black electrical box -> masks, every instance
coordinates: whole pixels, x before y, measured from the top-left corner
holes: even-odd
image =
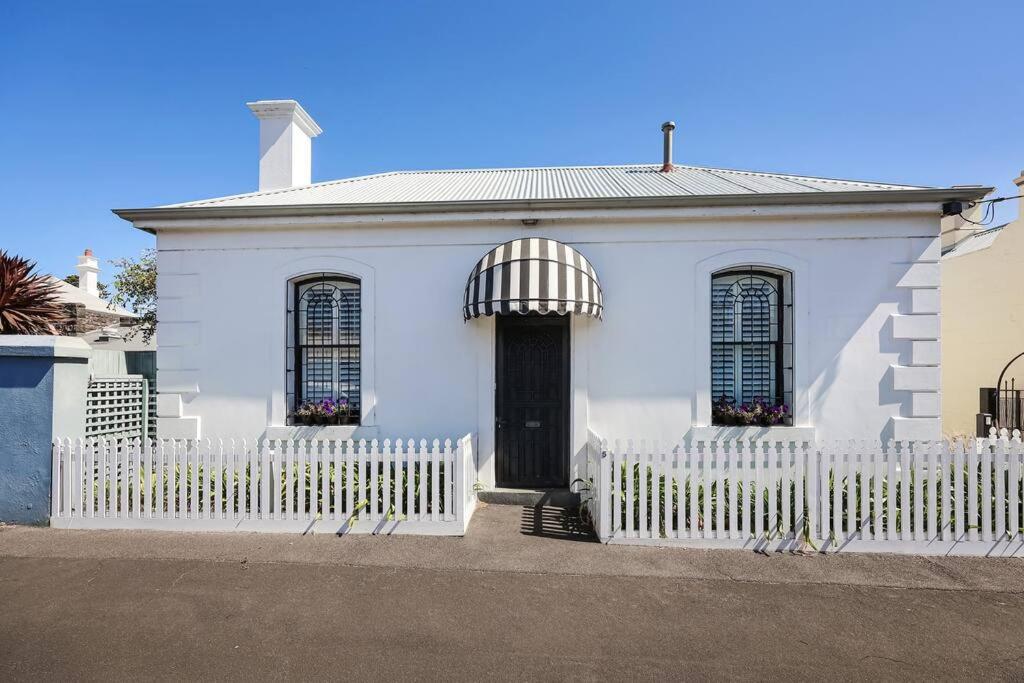
[[[943,204],[942,209],[942,216],[953,216],[961,214],[966,208],[963,202],[959,201],[951,201]]]
[[[976,416],[976,436],[979,438],[987,438],[993,425],[993,421],[992,414],[988,413],[978,413]]]

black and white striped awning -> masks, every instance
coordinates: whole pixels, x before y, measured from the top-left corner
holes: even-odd
[[[601,318],[603,313],[602,291],[594,268],[581,254],[571,247],[551,239],[539,238],[525,238],[511,241],[496,247],[480,260],[469,276],[464,297],[464,316],[466,320],[485,315],[537,312],[541,314],[554,313],[560,314],[573,313]]]

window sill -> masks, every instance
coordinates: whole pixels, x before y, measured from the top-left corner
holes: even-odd
[[[355,425],[288,425],[286,426],[268,426],[264,435],[266,439],[297,440],[301,439],[310,440],[325,440],[370,439],[377,438],[379,431],[377,426]]]
[[[725,441],[729,440],[809,443],[815,441],[815,427],[801,427],[780,425],[767,427],[761,426],[713,426],[693,426],[689,433],[689,440],[693,442]]]

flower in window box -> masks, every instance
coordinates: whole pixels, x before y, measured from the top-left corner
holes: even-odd
[[[723,396],[712,405],[712,420],[714,424],[725,426],[771,426],[785,424],[790,417],[788,405],[771,403],[760,397],[756,397],[748,403],[743,403],[736,407],[735,401]]]
[[[326,398],[322,405],[325,414],[329,424],[343,424],[347,421],[351,414],[351,406],[346,398],[341,398],[336,401]]]
[[[308,402],[301,405],[293,412],[291,417],[296,423],[306,425],[330,425],[345,424],[349,419],[352,413],[350,404],[347,398],[341,398],[337,400],[327,398],[317,402]]]

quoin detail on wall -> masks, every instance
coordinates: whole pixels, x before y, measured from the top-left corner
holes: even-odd
[[[893,418],[893,438],[900,440],[933,440],[941,438],[940,401],[940,333],[939,298],[940,270],[940,238],[930,240],[914,262],[896,264],[897,279],[896,288],[908,294],[909,308],[891,316],[893,337],[898,341],[910,345],[910,352],[906,357],[909,362],[892,365],[894,391],[908,392],[901,415]]]

